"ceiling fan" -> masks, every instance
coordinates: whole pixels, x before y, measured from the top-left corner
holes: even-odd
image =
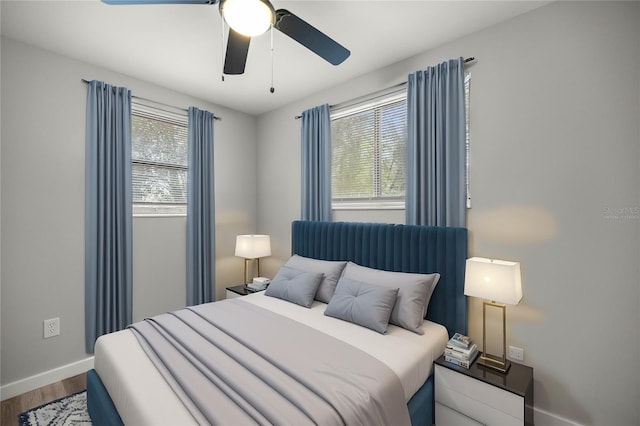
[[[102,0],[105,4],[116,5],[155,4],[199,4],[212,5],[219,4],[219,12],[229,27],[229,32],[224,64],[223,73],[231,75],[244,73],[249,46],[251,38],[263,34],[272,27],[278,30],[301,44],[333,65],[339,65],[349,57],[350,51],[299,17],[284,9],[275,10],[269,0]]]

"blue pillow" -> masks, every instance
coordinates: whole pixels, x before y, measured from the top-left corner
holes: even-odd
[[[342,277],[338,282],[335,292],[325,311],[325,315],[340,319],[366,327],[383,334],[387,331],[390,316],[396,300],[398,288],[390,288],[361,282]]]
[[[338,281],[347,263],[346,261],[328,261],[309,258],[297,255],[293,255],[285,264],[284,266],[308,272],[319,272],[325,274],[315,296],[315,299],[328,304],[334,293]]]
[[[289,301],[305,307],[309,308],[313,302],[317,290],[324,276],[322,273],[306,272],[284,266],[282,266],[266,290],[264,295],[274,297]]]

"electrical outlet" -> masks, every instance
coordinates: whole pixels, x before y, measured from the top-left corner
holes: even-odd
[[[44,320],[43,334],[43,338],[48,338],[60,335],[60,318],[53,318],[51,319]]]
[[[524,357],[524,349],[512,346],[509,346],[509,358],[519,361],[523,361]]]

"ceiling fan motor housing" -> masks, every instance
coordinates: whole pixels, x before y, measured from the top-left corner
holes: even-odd
[[[260,35],[266,32],[275,23],[275,10],[271,3],[267,0],[220,0],[219,9],[221,15],[228,25],[235,31],[245,36],[252,37]]]

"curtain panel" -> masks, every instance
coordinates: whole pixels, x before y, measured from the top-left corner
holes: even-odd
[[[321,221],[331,221],[331,130],[329,105],[325,104],[303,111],[301,118],[302,122],[301,126],[302,180],[302,198],[301,215],[302,220]]]
[[[466,223],[466,186],[465,181],[466,147],[465,101],[464,84],[464,59],[453,59],[422,71],[418,71],[409,75],[407,90],[407,121],[408,128],[407,155],[406,224],[440,226],[455,226],[464,227]]]
[[[125,328],[132,320],[132,213],[131,178],[131,93],[127,88],[113,86],[95,80],[88,83],[86,114],[85,255],[85,335],[86,353],[93,353],[96,339],[101,335]]]
[[[187,208],[187,302],[188,306],[211,302],[215,300],[215,198],[214,177],[213,114],[190,106],[188,113],[188,175]]]

